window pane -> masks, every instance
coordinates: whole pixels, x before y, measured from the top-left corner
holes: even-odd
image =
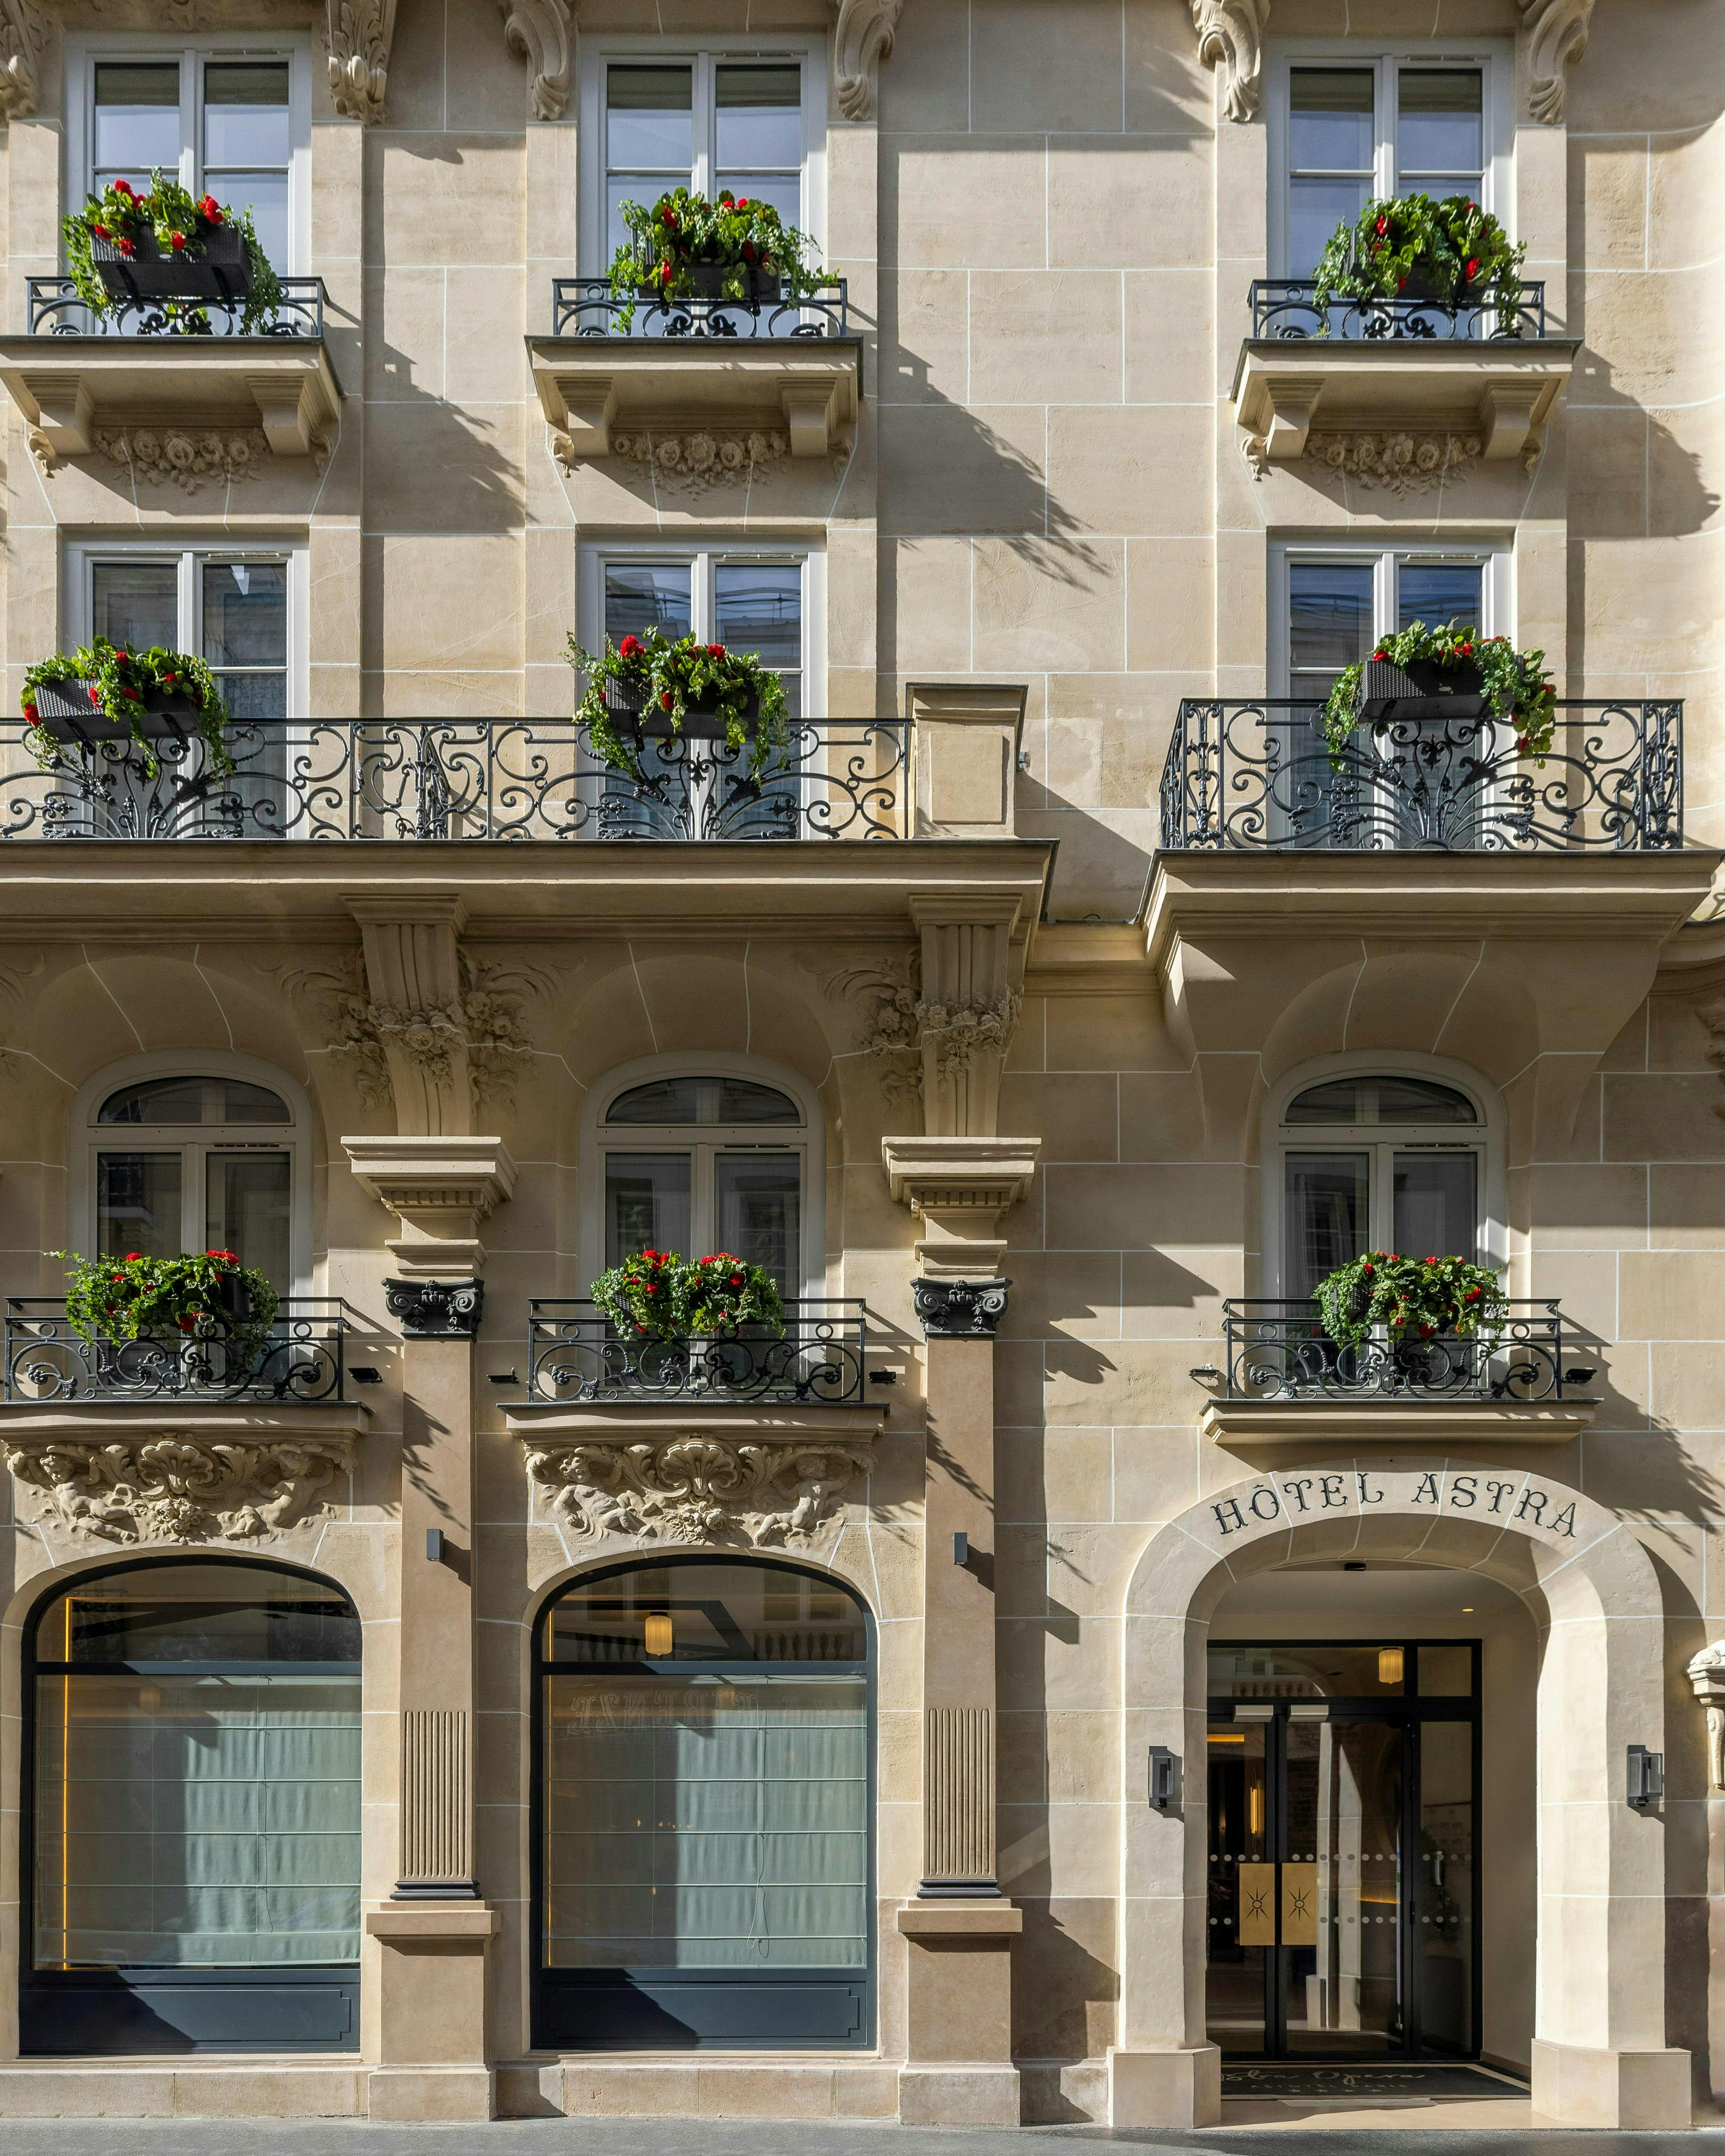
[[[204,656],[213,666],[285,667],[286,660],[286,565],[206,562],[202,567]]]
[[[131,64],[103,63],[95,69],[94,158],[99,187],[104,177],[123,177],[146,182],[152,169],[159,168],[172,177],[177,176],[181,153],[180,70],[177,64]]]
[[[1457,1090],[1412,1079],[1381,1077],[1373,1081],[1377,1096],[1377,1120],[1384,1123],[1475,1124],[1479,1118],[1472,1102]]]
[[[607,74],[607,163],[610,168],[653,171],[676,170],[686,177],[693,162],[691,71],[686,67],[639,67],[612,65]]]
[[[1317,672],[1328,678],[1367,655],[1373,648],[1373,571],[1369,563],[1290,563],[1290,654],[1295,672]],[[1326,693],[1327,680],[1321,686],[1296,683],[1295,694]]]
[[[1289,275],[1296,278],[1312,276],[1325,246],[1339,225],[1353,225],[1371,193],[1371,181],[1298,177],[1290,182],[1289,209]]]
[[[722,1684],[614,1673],[546,1679],[545,1960],[552,1966],[636,1969],[860,1969],[866,1964],[869,1813],[867,1681],[865,1676],[728,1676]]]
[[[605,569],[605,633],[614,643],[628,634],[644,634],[649,627],[656,627],[672,640],[690,634],[692,627],[691,567],[686,562],[668,564],[609,563]]]
[[[231,716],[237,721],[281,721],[286,718],[285,675],[251,673],[239,675],[217,673],[216,680]]]
[[[1319,1280],[1363,1252],[1368,1232],[1368,1158],[1363,1154],[1289,1154],[1286,1162],[1286,1295],[1296,1300],[1310,1296]]]
[[[740,1079],[689,1077],[660,1081],[631,1089],[620,1095],[607,1111],[606,1122],[663,1125],[682,1123],[721,1124],[801,1122],[800,1113],[795,1103],[778,1090]]]
[[[768,1566],[700,1562],[637,1568],[572,1590],[554,1605],[547,1636],[547,1660],[583,1663],[640,1661],[644,1654],[644,1617],[652,1612],[670,1614],[674,1627],[671,1657],[677,1660],[861,1661],[867,1657],[866,1633],[862,1612],[848,1592],[828,1581]]]
[[[782,1295],[793,1296],[798,1292],[800,1175],[800,1159],[796,1154],[745,1155],[721,1155],[716,1162],[719,1247],[771,1272]]]
[[[1419,1650],[1419,1687],[1422,1697],[1471,1697],[1472,1687],[1472,1650],[1470,1644],[1464,1642],[1453,1645],[1421,1646]]]
[[[1370,173],[1373,160],[1374,73],[1372,69],[1295,68],[1290,76],[1290,163],[1294,170]]]
[[[177,1125],[215,1123],[285,1124],[292,1119],[282,1098],[265,1087],[233,1079],[177,1076],[140,1082],[117,1091],[103,1103],[96,1120],[100,1123]]]
[[[1482,572],[1481,565],[1402,562],[1397,570],[1398,625],[1404,629],[1417,620],[1430,627],[1446,625],[1480,627]]]
[[[1473,1999],[1476,1832],[1473,1803],[1473,1728],[1466,1722],[1425,1722],[1420,1727],[1420,1855],[1412,1933],[1420,1960],[1417,1987],[1422,2044],[1437,2051],[1466,2055],[1473,2046]],[[1427,1651],[1421,1649],[1422,1676]]]
[[[716,629],[719,640],[731,649],[757,654],[765,665],[778,670],[797,670],[802,663],[802,572],[797,564],[781,565],[721,563],[716,569]]]
[[[212,192],[237,212],[249,208],[253,213],[254,229],[268,259],[279,273],[285,274],[290,267],[288,204],[288,178],[285,172],[241,172],[230,174],[211,167],[204,173],[205,183]]]
[[[178,1152],[154,1154],[103,1152],[98,1156],[97,1239],[99,1255],[123,1257],[133,1254],[155,1257],[177,1255],[182,1248],[182,1160]]]
[[[721,65],[716,70],[716,157],[720,167],[742,169],[799,167],[802,155],[800,70],[794,67]]]
[[[1482,172],[1482,76],[1479,70],[1402,69],[1399,76],[1398,155],[1400,171],[1404,174],[1450,175],[1473,180]],[[1446,194],[1458,190],[1444,187],[1433,192]]]
[[[37,1657],[43,1662],[359,1661],[362,1628],[345,1596],[331,1587],[289,1573],[214,1563],[148,1566],[74,1586],[49,1605],[37,1624]]]
[[[357,1962],[359,1940],[361,1708],[359,1677],[284,1675],[74,1676],[39,1681],[37,1718],[34,1957],[39,1966],[193,1968]]]
[[[1405,1656],[1400,1650],[1378,1643],[1307,1645],[1222,1643],[1213,1644],[1208,1651],[1207,1691],[1211,1699],[1274,1699],[1308,1700],[1401,1696],[1404,1691]]]
[[[181,649],[178,610],[178,570],[174,562],[110,562],[92,567],[92,613],[94,634],[110,639],[118,648],[140,650],[159,645],[170,649]]]
[[[786,225],[800,227],[802,221],[800,177],[794,174],[775,176],[751,169],[722,166],[716,173],[716,190],[729,187],[737,196],[769,203]]]
[[[286,1293],[292,1285],[290,1251],[290,1156],[286,1152],[212,1153],[208,1161],[206,1248],[231,1249],[244,1264],[263,1272],[280,1293]]]
[[[289,69],[285,63],[207,63],[204,69],[204,161],[207,168],[270,166],[285,167],[290,160]]]
[[[1460,1256],[1471,1261],[1476,1257],[1477,1224],[1475,1154],[1469,1152],[1395,1155],[1394,1163],[1394,1241],[1398,1252],[1409,1255]]]
[[[648,1248],[688,1253],[691,1227],[691,1162],[688,1155],[611,1155],[606,1160],[607,1265],[614,1265]]]

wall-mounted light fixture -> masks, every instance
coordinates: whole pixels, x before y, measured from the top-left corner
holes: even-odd
[[[963,1568],[968,1565],[969,1552],[968,1531],[954,1531],[952,1540],[953,1563],[956,1567]]]
[[[1153,1808],[1166,1813],[1174,1803],[1176,1779],[1176,1758],[1170,1748],[1153,1744],[1149,1748],[1149,1802]]]
[[[1662,1796],[1664,1789],[1663,1756],[1639,1743],[1627,1746],[1626,1770],[1626,1800],[1630,1807],[1644,1811],[1656,1804]]]
[[[645,1654],[650,1658],[665,1658],[673,1655],[675,1642],[673,1620],[669,1614],[661,1612],[647,1614],[644,1621],[644,1644]]]

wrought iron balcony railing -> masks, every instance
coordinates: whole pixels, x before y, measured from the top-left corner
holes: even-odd
[[[704,1404],[860,1404],[865,1400],[865,1304],[857,1300],[787,1299],[783,1335],[756,1328],[672,1341],[626,1339],[590,1299],[535,1299],[530,1303],[529,1399],[565,1404],[671,1399]]]
[[[1568,1336],[1557,1301],[1511,1301],[1502,1328],[1488,1336],[1393,1342],[1386,1337],[1344,1348],[1327,1336],[1315,1302],[1307,1300],[1230,1299],[1224,1302],[1224,1365],[1220,1396],[1230,1400],[1373,1400],[1548,1404],[1579,1399],[1597,1375],[1593,1353]]]
[[[28,333],[60,336],[233,336],[244,334],[239,326],[246,303],[242,300],[209,299],[181,303],[172,315],[160,301],[121,300],[107,319],[97,321],[80,296],[71,278],[62,275],[28,279]],[[324,335],[325,287],[321,277],[284,277],[280,280],[282,297],[266,328],[248,333],[275,338],[321,339]]]
[[[809,721],[792,725],[786,745],[755,778],[750,750],[700,739],[646,742],[639,776],[603,768],[573,721],[459,719],[239,721],[226,732],[233,772],[217,775],[201,738],[170,733],[143,752],[128,740],[64,742],[48,770],[37,767],[23,720],[0,725],[0,839],[248,839],[423,840],[889,839],[903,835],[906,730],[904,721]]]
[[[847,280],[830,279],[806,297],[762,299],[756,302],[701,297],[673,300],[638,297],[632,301],[614,296],[607,278],[564,278],[553,280],[552,336],[597,337],[626,336],[679,338],[824,338],[845,336],[848,329]]]
[[[68,1322],[64,1297],[13,1297],[7,1300],[5,1321],[6,1398],[12,1401],[45,1404],[87,1401],[230,1400],[295,1404],[345,1400],[347,1306],[341,1299],[284,1298],[269,1335],[259,1344],[249,1342],[226,1321],[212,1321],[195,1334],[177,1332],[129,1340],[82,1337]]]
[[[1681,701],[1561,701],[1553,748],[1542,764],[1520,752],[1514,726],[1490,717],[1396,721],[1357,730],[1332,767],[1314,701],[1263,697],[1258,700],[1183,700],[1161,781],[1160,843],[1164,849],[1538,851],[1583,848],[1635,851],[1679,848],[1682,843]]]
[[[1260,339],[1327,337],[1348,341],[1489,341],[1507,339],[1544,339],[1548,335],[1544,282],[1532,280],[1521,283],[1518,304],[1512,309],[1500,307],[1494,298],[1445,303],[1428,298],[1399,297],[1332,303],[1322,308],[1314,304],[1315,282],[1308,279],[1255,280],[1251,285],[1252,337]]]

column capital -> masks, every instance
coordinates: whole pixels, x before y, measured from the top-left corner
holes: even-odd
[[[357,1179],[367,1191],[398,1215],[404,1233],[385,1245],[409,1281],[465,1279],[485,1262],[485,1247],[479,1239],[479,1224],[513,1194],[517,1170],[506,1144],[498,1136],[352,1136],[341,1141]]]
[[[390,1313],[401,1321],[405,1338],[472,1338],[476,1335],[483,1310],[484,1283],[477,1279],[454,1282],[415,1279],[385,1279],[386,1305]]]
[[[927,1337],[992,1337],[1008,1304],[1010,1279],[998,1277],[988,1280],[968,1281],[939,1278],[917,1278],[912,1281],[913,1307]]]

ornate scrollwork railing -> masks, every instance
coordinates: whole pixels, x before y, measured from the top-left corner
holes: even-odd
[[[787,1299],[783,1334],[752,1328],[672,1341],[625,1339],[596,1304],[587,1299],[534,1299],[530,1305],[529,1399],[564,1404],[672,1399],[685,1404],[859,1404],[864,1400],[866,1306],[858,1300]]]
[[[1224,1302],[1224,1368],[1221,1396],[1243,1400],[1356,1399],[1522,1404],[1553,1403],[1581,1397],[1597,1374],[1593,1353],[1567,1337],[1557,1301],[1511,1301],[1505,1318],[1494,1332],[1470,1338],[1451,1336],[1399,1341],[1375,1337],[1355,1346],[1342,1346],[1328,1337],[1313,1300],[1230,1299]]]
[[[1488,298],[1453,302],[1403,296],[1333,302],[1322,308],[1314,304],[1315,284],[1309,279],[1255,280],[1250,290],[1254,339],[1328,337],[1345,341],[1490,341],[1508,339],[1543,339],[1548,336],[1544,283],[1539,280],[1523,280],[1517,305],[1511,310]]]
[[[37,767],[23,720],[0,725],[0,839],[888,839],[903,835],[906,730],[903,721],[803,721],[757,779],[749,748],[688,738],[646,743],[639,775],[605,770],[572,720],[414,719],[411,720],[235,721],[225,734],[234,771],[215,774],[201,739],[170,733],[143,752],[129,741],[63,743],[46,771]]]
[[[1321,731],[1321,705],[1283,697],[1241,701],[1187,699],[1180,706],[1161,783],[1161,844],[1166,849],[1539,851],[1582,848],[1640,851],[1682,845],[1681,701],[1561,701],[1553,749],[1541,764],[1518,750],[1514,726],[1489,717],[1394,721],[1356,731],[1333,767]]]
[[[111,315],[102,321],[94,318],[69,277],[60,275],[27,280],[29,334],[63,336],[232,336],[248,334],[275,338],[321,339],[324,336],[325,287],[320,277],[282,277],[281,300],[265,329],[244,333],[240,326],[245,305],[244,300],[203,299],[167,305],[159,300],[119,300]]]
[[[778,339],[837,337],[848,333],[847,283],[843,278],[827,280],[806,296],[745,301],[701,297],[669,300],[638,296],[633,302],[614,296],[608,278],[564,278],[553,280],[552,336]]]
[[[12,1401],[45,1404],[95,1400],[116,1402],[227,1399],[298,1404],[345,1399],[347,1306],[341,1299],[284,1298],[272,1327],[260,1343],[248,1339],[244,1330],[221,1318],[200,1321],[196,1332],[173,1332],[136,1339],[84,1338],[69,1325],[64,1297],[13,1297],[7,1300],[5,1321],[6,1398]]]

